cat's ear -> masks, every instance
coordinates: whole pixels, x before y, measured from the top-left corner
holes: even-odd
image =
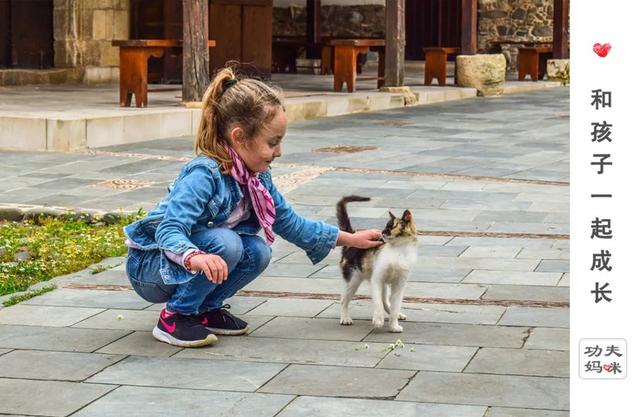
[[[402,220],[409,223],[412,222],[412,215],[410,211],[409,210],[405,210],[402,216]]]
[[[389,213],[391,220],[395,220],[396,218],[396,217],[391,211],[387,212]]]

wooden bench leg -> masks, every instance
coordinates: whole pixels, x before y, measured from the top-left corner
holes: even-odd
[[[342,84],[346,82],[348,92],[352,92],[355,90],[356,68],[357,51],[354,47],[348,46],[336,45],[334,48],[334,91],[339,93],[342,89]]]
[[[333,48],[330,46],[323,46],[321,53],[321,75],[329,74],[333,74],[332,66],[333,60],[332,56],[332,52]]]
[[[433,78],[437,78],[439,86],[443,86],[446,85],[446,74],[447,54],[443,51],[427,51],[425,54],[425,74],[424,85],[431,85]]]
[[[378,77],[377,88],[380,88],[384,86],[385,68],[385,51],[384,47],[381,47],[376,49],[378,53]]]
[[[519,63],[518,80],[523,81],[528,73],[533,81],[537,81],[539,73],[538,56],[537,52],[531,51],[520,51],[518,57]]]

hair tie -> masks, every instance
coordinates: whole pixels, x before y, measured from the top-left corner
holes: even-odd
[[[238,82],[238,80],[234,78],[235,79],[226,79],[222,81],[222,83],[223,93],[227,91],[227,90]]]

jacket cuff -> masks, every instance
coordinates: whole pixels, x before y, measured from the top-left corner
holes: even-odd
[[[335,246],[338,238],[339,230],[338,228],[332,225],[327,224],[323,224],[323,230],[321,235],[313,249],[307,252],[307,255],[314,265],[316,264],[324,259]]]

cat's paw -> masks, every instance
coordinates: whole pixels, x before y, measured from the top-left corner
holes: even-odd
[[[398,319],[401,320],[406,320],[407,318],[407,316],[401,312],[398,315]]]
[[[390,331],[388,332],[399,333],[403,332],[403,327],[399,325],[395,324],[397,325],[390,325],[389,330]]]
[[[384,315],[382,314],[378,315],[377,313],[373,318],[372,321],[374,327],[376,328],[380,328],[384,326]]]
[[[351,317],[349,316],[342,316],[340,319],[340,324],[343,325],[352,325],[353,322]]]

